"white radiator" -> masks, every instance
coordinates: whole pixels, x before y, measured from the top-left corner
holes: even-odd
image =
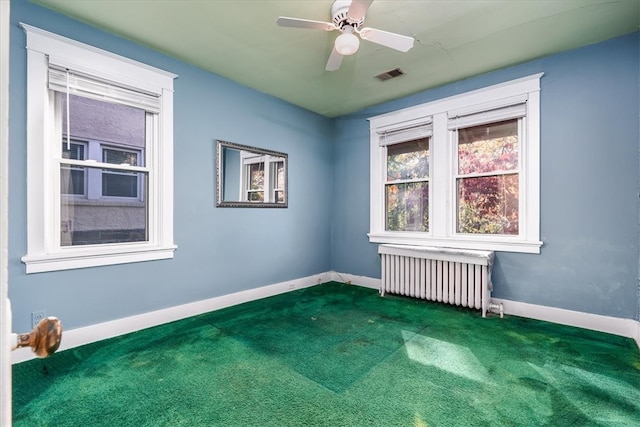
[[[493,251],[463,250],[443,248],[396,245],[379,245],[378,251],[381,256],[381,281],[380,294],[390,293],[456,305],[481,310],[483,318],[491,307],[491,272],[494,255]]]

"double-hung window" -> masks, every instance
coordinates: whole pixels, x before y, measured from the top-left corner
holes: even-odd
[[[239,200],[249,202],[284,203],[284,180],[285,173],[284,164],[284,160],[280,157],[264,154],[257,154],[245,151],[241,151],[241,156],[242,168],[241,185],[242,193]]]
[[[175,249],[173,242],[172,125],[173,105],[173,80],[175,75],[27,25],[21,24],[27,34],[27,147],[28,185],[27,190],[28,252],[22,259],[29,273],[171,258]]]
[[[407,231],[428,232],[429,228],[429,149],[431,134],[431,127],[429,122],[419,126],[384,133],[380,146],[386,148],[386,176],[384,185],[385,207],[385,229],[389,231]]]
[[[538,253],[542,244],[539,240],[539,89],[540,74],[371,118],[371,217],[369,238],[371,242],[472,249]]]

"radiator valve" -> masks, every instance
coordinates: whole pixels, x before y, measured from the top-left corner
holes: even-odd
[[[490,312],[498,314],[499,312],[500,318],[504,318],[504,311],[503,304],[501,303],[497,303],[491,302],[488,308]]]

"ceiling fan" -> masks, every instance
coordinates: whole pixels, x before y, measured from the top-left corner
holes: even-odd
[[[357,34],[363,39],[377,44],[395,49],[402,52],[406,52],[413,47],[414,38],[373,28],[362,27],[366,13],[373,0],[336,0],[332,5],[331,10],[332,22],[327,22],[280,16],[276,21],[279,26],[286,27],[323,30],[328,31],[338,30],[342,33],[335,39],[333,50],[330,55],[325,68],[328,71],[339,70],[344,56],[351,55],[357,52],[360,42]]]

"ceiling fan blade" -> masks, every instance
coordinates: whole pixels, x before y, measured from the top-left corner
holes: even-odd
[[[321,21],[310,20],[297,18],[285,17],[280,16],[276,21],[279,26],[286,27],[296,28],[311,29],[315,29],[329,31],[336,29],[335,25],[332,23]]]
[[[364,28],[359,31],[360,36],[364,39],[402,52],[406,52],[412,48],[414,43],[414,39],[415,38],[398,34],[372,28]]]
[[[337,52],[336,48],[334,47],[330,55],[325,68],[328,71],[335,71],[339,69],[341,65],[343,58],[341,54]]]
[[[364,17],[373,0],[352,0],[351,4],[347,12],[348,17],[353,21],[357,22]]]

